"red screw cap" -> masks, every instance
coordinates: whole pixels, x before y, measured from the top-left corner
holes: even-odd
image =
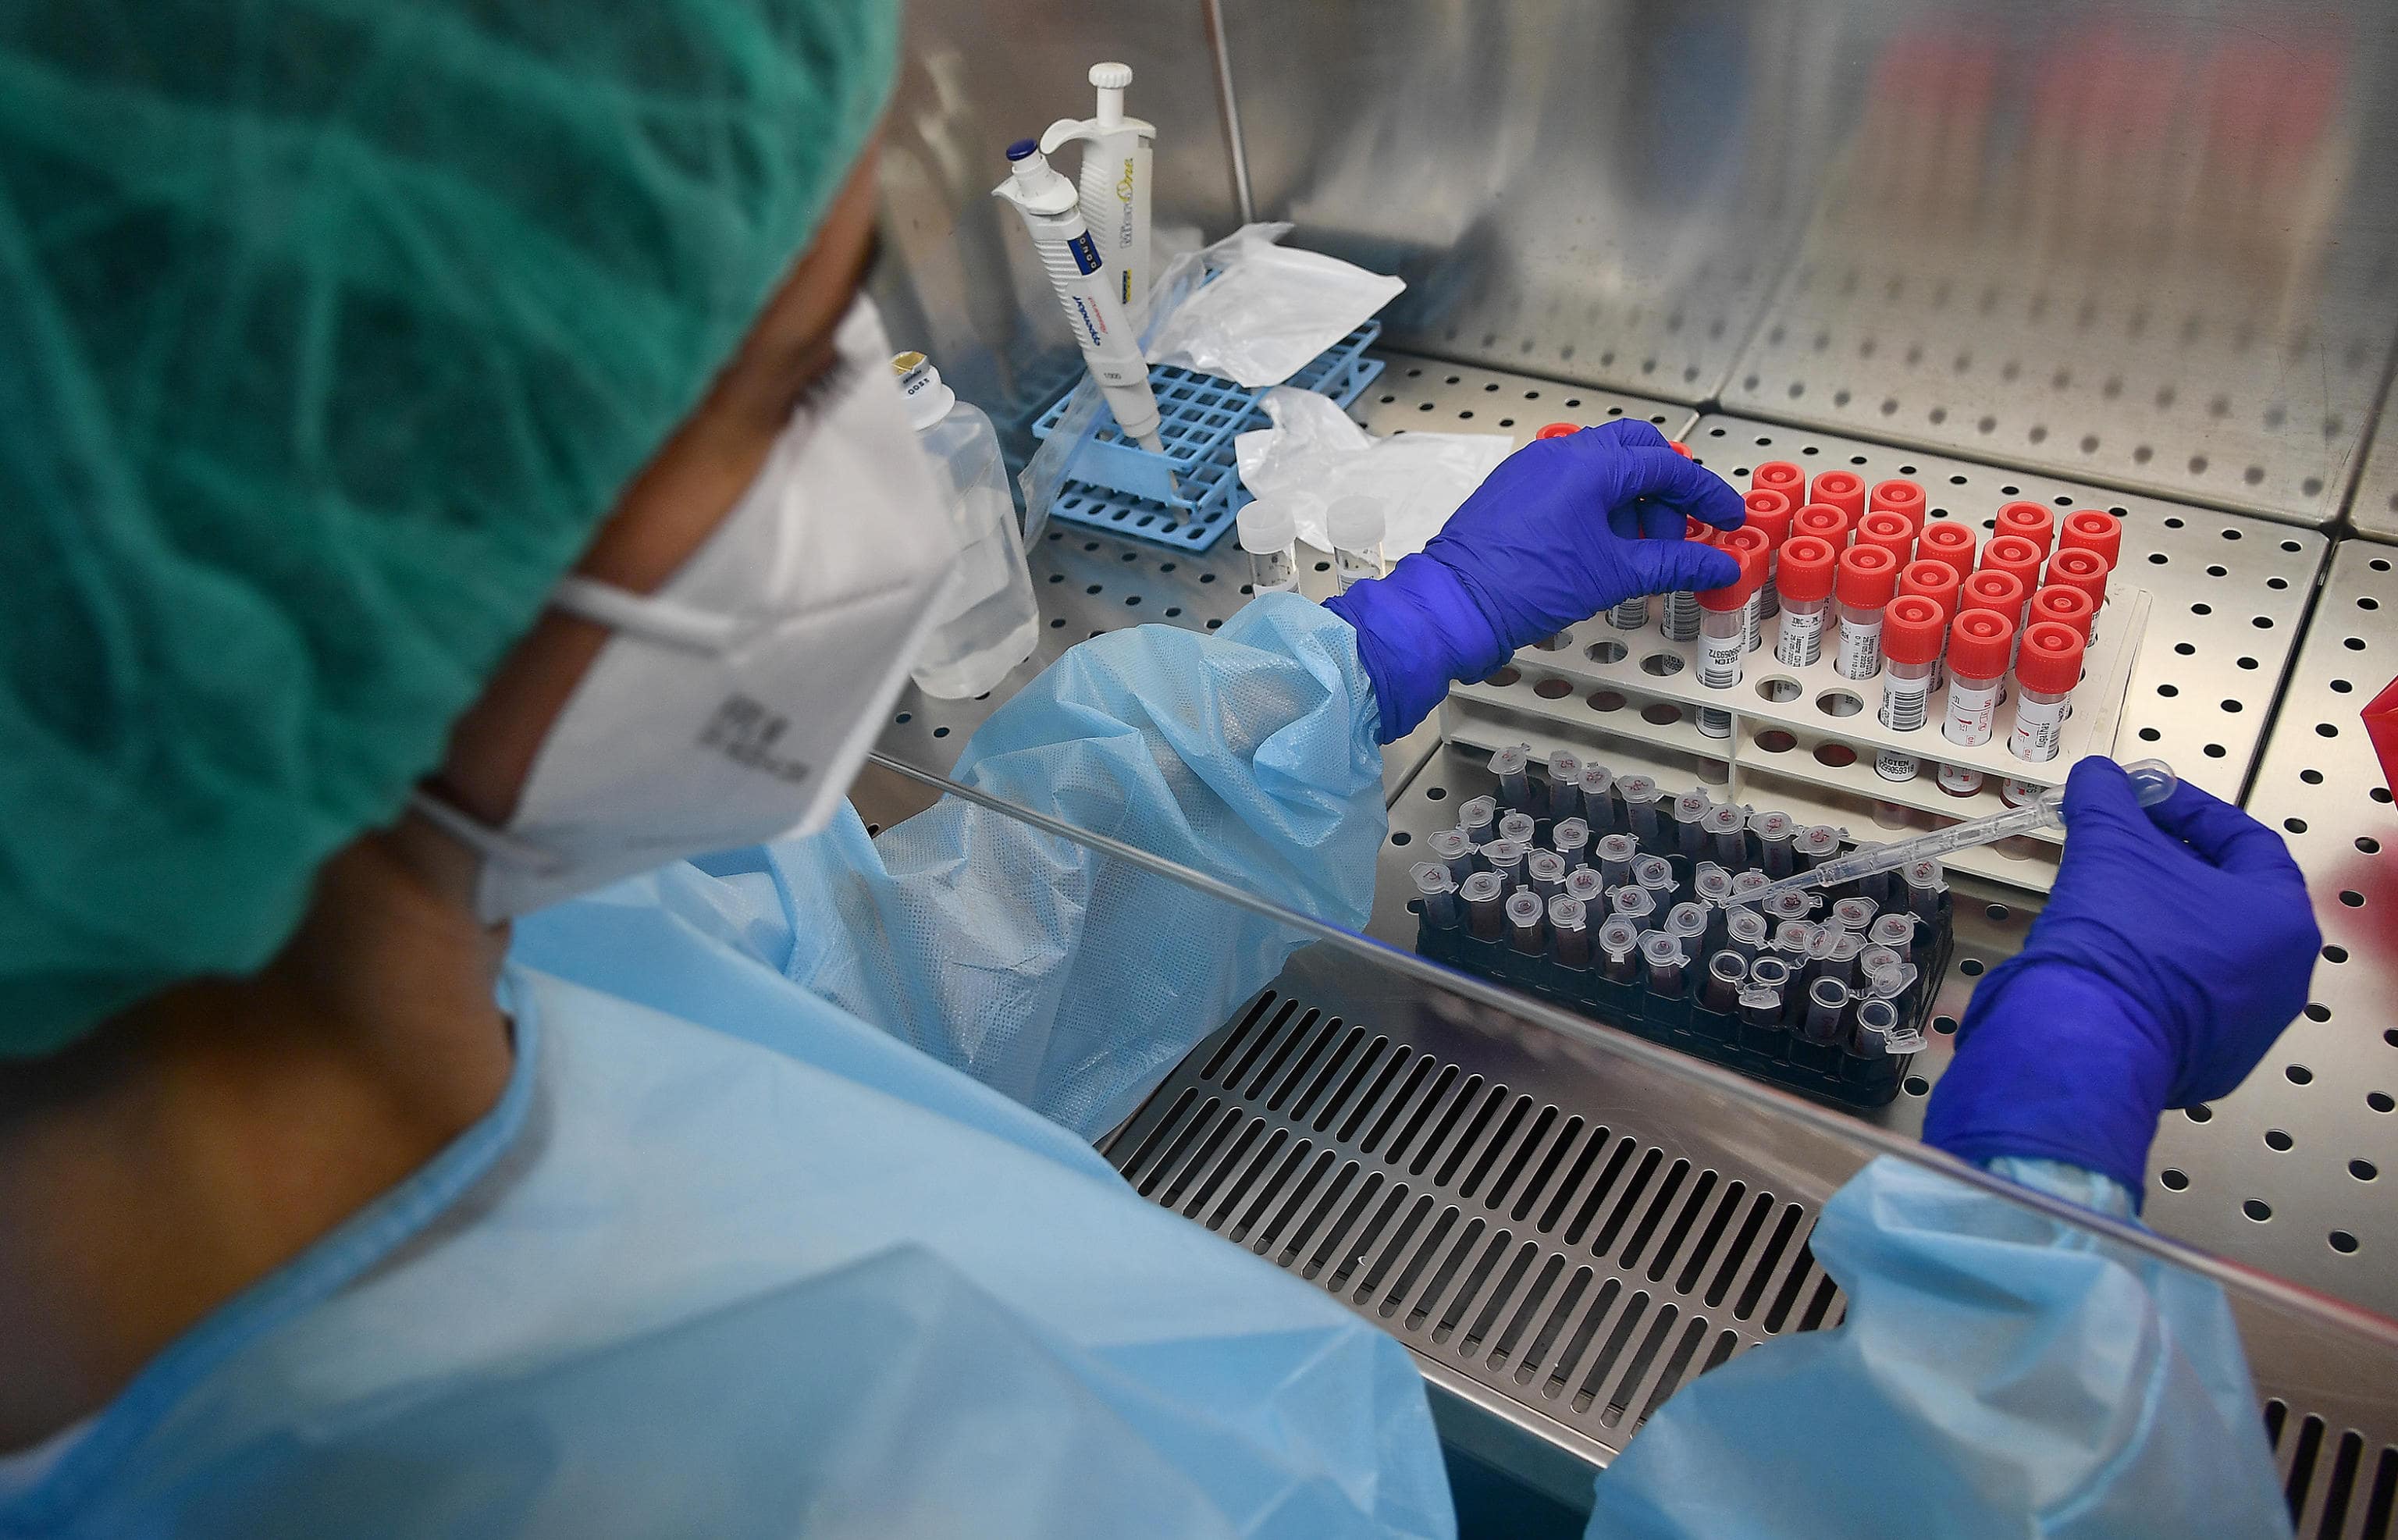
[[[2080,682],[2084,648],[2082,637],[2071,626],[2049,622],[2034,624],[2026,630],[2016,661],[2015,677],[2022,688],[2051,694],[2069,694]]]
[[[1956,572],[1960,580],[1974,570],[1977,540],[1972,529],[1960,521],[1942,520],[1928,522],[1919,534],[1918,558],[1945,562]]]
[[[1844,511],[1852,524],[1866,511],[1866,490],[1863,479],[1852,471],[1833,469],[1817,473],[1809,488],[1806,500],[1808,504],[1819,504],[1838,507]]]
[[[1779,594],[1785,602],[1821,601],[1830,598],[1839,549],[1829,541],[1818,535],[1801,534],[1793,535],[1781,548],[1776,582]]]
[[[1806,534],[1824,539],[1838,549],[1847,546],[1853,518],[1843,509],[1826,504],[1812,504],[1799,510],[1793,520],[1793,534]]]
[[[1582,425],[1565,422],[1555,422],[1541,427],[1534,436],[1538,441],[1570,436],[1581,431]]]
[[[2086,549],[2095,554],[2111,569],[2120,560],[2122,534],[2121,520],[2104,510],[2084,509],[2071,512],[2066,518],[2057,542],[2062,549]]]
[[[1938,605],[1945,618],[1958,612],[1962,579],[1955,570],[1944,562],[1933,560],[1919,560],[1905,566],[1900,573],[1897,591],[1902,596],[1920,596],[1929,599]]]
[[[2047,575],[2049,585],[2074,588],[2087,594],[2095,607],[2104,601],[2108,581],[2108,564],[2098,552],[2085,548],[2059,549],[2049,561]]]
[[[1772,537],[1766,531],[1752,525],[1745,525],[1721,534],[1718,541],[1718,546],[1734,553],[1754,552],[1760,561],[1758,582],[1762,582],[1762,565],[1773,548]]]
[[[1897,562],[1903,565],[1912,560],[1915,542],[1915,530],[1904,514],[1893,510],[1884,509],[1867,513],[1857,526],[1856,544],[1882,547],[1891,550]]]
[[[1881,638],[1882,651],[1887,661],[1907,664],[1930,664],[1940,656],[1947,629],[1945,615],[1936,601],[1923,596],[1905,595],[1893,600],[1886,611]]]
[[[2014,621],[2023,615],[2026,601],[2026,590],[2021,581],[2011,573],[1987,568],[1965,578],[1961,586],[1960,604],[1965,612],[1979,609],[1994,611]]]
[[[1898,559],[1887,547],[1860,544],[1839,554],[1837,590],[1839,602],[1868,610],[1883,608],[1889,603],[1895,590]]]
[[[1761,464],[1751,472],[1752,490],[1771,490],[1780,492],[1792,500],[1792,506],[1796,507],[1805,492],[1806,478],[1801,468],[1796,464],[1777,461]]]
[[[2027,597],[2039,584],[2042,555],[2039,547],[2024,537],[2014,535],[1996,535],[1985,545],[1981,562],[1982,570],[2003,572],[2015,577]]]
[[[1685,443],[1677,440],[1668,440],[1668,447],[1685,458],[1694,458],[1691,450]]]
[[[1970,609],[1957,617],[1950,628],[1947,650],[1948,669],[1953,677],[1978,681],[1997,679],[2006,672],[2014,632],[2014,621],[2007,615],[1987,609]]]
[[[1686,517],[1685,538],[1697,543],[1720,546],[1723,532],[1712,525],[1694,518]]]
[[[1763,581],[1765,557],[1762,552],[1751,549],[1728,538],[1724,545],[1739,562],[1739,576],[1730,585],[1718,588],[1699,591],[1695,597],[1702,609],[1718,613],[1741,610]],[[1752,533],[1743,530],[1731,532],[1733,536]]]
[[[2019,536],[2035,544],[2044,558],[2053,545],[2054,533],[2054,517],[2046,506],[2035,502],[2019,501],[2003,504],[1998,510],[1995,519],[1995,534]]]
[[[1910,480],[1899,478],[1879,482],[1873,487],[1868,504],[1868,511],[1885,509],[1902,514],[1919,531],[1926,520],[1926,500],[1923,487]]]
[[[2029,615],[2031,623],[2051,622],[2068,625],[2087,642],[2095,612],[2095,603],[2084,590],[2061,585],[2051,585],[2036,591],[2030,603]]]
[[[1748,493],[1745,499],[1746,527],[1762,530],[1776,547],[1786,539],[1790,532],[1794,514],[1790,494],[1779,490],[1760,488]]]

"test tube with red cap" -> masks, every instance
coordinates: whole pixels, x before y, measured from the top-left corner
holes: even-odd
[[[1872,546],[1855,546],[1839,555],[1835,590],[1839,620],[1836,669],[1842,677],[1855,681],[1874,677],[1881,668],[1880,633],[1884,612],[1894,593],[1898,562],[1887,548]]]
[[[2018,759],[2036,763],[2056,759],[2060,750],[2063,723],[2070,696],[2080,681],[2084,652],[2082,638],[2070,625],[2040,621],[2027,628],[2014,667],[2017,687],[2014,726],[2009,741],[2010,752]]]
[[[1926,559],[1908,563],[1901,570],[1897,589],[1899,596],[1918,596],[1930,599],[1940,607],[1944,633],[1947,626],[1960,611],[1961,578],[1956,571],[1944,562]],[[1936,656],[1931,676],[1932,689],[1938,690],[1944,682],[1944,670]]]
[[[1980,570],[2003,572],[2016,577],[2026,601],[2039,585],[2043,558],[2041,550],[2028,539],[2019,535],[2000,534],[1994,536],[1984,546]]]
[[[1839,551],[1831,542],[1812,534],[1795,534],[1780,551],[1778,578],[1783,604],[1774,658],[1785,666],[1804,668],[1820,660],[1825,612],[1834,588]]]
[[[1917,555],[1919,560],[1938,561],[1950,566],[1961,580],[1974,570],[1977,540],[1971,528],[1956,520],[1934,520],[1926,524],[1918,535]]]
[[[1765,577],[1759,591],[1761,617],[1772,617],[1779,613],[1777,572],[1779,550],[1791,534],[1796,510],[1795,493],[1776,493],[1769,496],[1762,490],[1752,492],[1745,502],[1746,517],[1745,527],[1758,529],[1768,536],[1770,547]]]
[[[2010,614],[1973,607],[1960,614],[1951,626],[1946,658],[1949,679],[1942,730],[1945,739],[1964,748],[1989,742],[2002,682],[2008,670],[2015,627]],[[1943,763],[1937,776],[1941,790],[1961,797],[1978,791],[1984,780],[1980,772],[1960,766]]]
[[[1844,511],[1852,524],[1866,511],[1866,488],[1864,480],[1854,472],[1841,469],[1828,469],[1816,474],[1809,487],[1805,503],[1832,506]]]
[[[2089,595],[2081,589],[2062,585],[2052,584],[2036,590],[2028,612],[2030,625],[2051,622],[2070,626],[2083,639],[2086,648],[2095,611]]]
[[[1945,614],[1935,601],[1920,595],[1903,595],[1891,601],[1885,613],[1881,642],[1884,657],[1883,692],[1878,717],[1882,725],[1897,733],[1921,730],[1927,720],[1933,669],[1943,650],[1946,628]],[[1920,772],[1919,758],[1884,748],[1877,756],[1875,767],[1880,777],[1896,782],[1910,781]]]
[[[2061,548],[2052,556],[2047,565],[2046,581],[2049,587],[2068,587],[2083,591],[2092,601],[2091,623],[2084,628],[2085,640],[2095,642],[2096,615],[2106,598],[2109,570],[2104,558],[2095,551],[2085,548]]]
[[[1801,508],[1793,516],[1792,535],[1811,535],[1825,540],[1837,550],[1848,546],[1855,519],[1843,509],[1825,504],[1811,504]]]
[[[1662,630],[1667,640],[1678,642],[1695,642],[1699,636],[1699,613],[1693,591],[1677,590],[1665,595],[1663,609]],[[1721,531],[1692,517],[1686,520],[1685,538],[1694,542],[1720,545]]]
[[[1751,473],[1751,491],[1771,490],[1783,493],[1794,508],[1804,498],[1806,477],[1800,466],[1789,462],[1773,461],[1758,465]]]
[[[2122,522],[2113,515],[2103,510],[2082,509],[2068,514],[2058,534],[2057,546],[2058,550],[2084,549],[2094,552],[2111,569],[2120,561]]]
[[[1924,490],[1919,482],[1904,478],[1894,478],[1874,484],[1867,501],[1867,512],[1885,510],[1896,512],[1906,518],[1913,528],[1920,531],[1927,520],[1927,503]]]
[[[2006,616],[2014,628],[2020,628],[2024,619],[2028,595],[2021,580],[2011,573],[1987,567],[1964,579],[1960,586],[1960,613],[1979,609],[1991,611]]]
[[[1856,544],[1879,546],[1891,550],[1898,564],[1903,566],[1912,560],[1916,539],[1915,528],[1902,512],[1887,509],[1879,509],[1866,514],[1857,526],[1855,537]]]
[[[1746,525],[1723,533],[1718,542],[1721,547],[1734,552],[1753,554],[1757,559],[1753,576],[1747,585],[1744,611],[1745,650],[1755,651],[1759,644],[1761,634],[1762,595],[1765,578],[1773,556],[1772,540],[1765,531],[1753,525]]]
[[[1753,585],[1761,578],[1762,556],[1744,548],[1735,550],[1740,572],[1731,584],[1695,594],[1701,613],[1702,633],[1697,675],[1701,686],[1730,691],[1740,682],[1746,646],[1745,615]],[[1731,722],[1728,711],[1703,707],[1697,714],[1698,730],[1708,736],[1728,737]]]
[[[2001,505],[1995,515],[1993,535],[2021,537],[2031,542],[2044,559],[2054,544],[2054,515],[2048,507],[2038,502],[2015,501]]]

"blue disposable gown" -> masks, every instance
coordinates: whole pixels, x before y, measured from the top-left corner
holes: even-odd
[[[852,815],[824,835],[670,868],[524,922],[502,991],[519,1053],[501,1104],[433,1163],[161,1353],[39,1482],[0,1510],[0,1533],[1436,1536],[1453,1532],[1433,1426],[1408,1355],[1320,1291],[1131,1194],[1087,1144],[1280,965],[1294,934],[998,816],[947,803],[870,842]],[[1600,1480],[1594,1533],[1923,1533],[1926,1523],[1892,1495],[1930,1487],[1940,1530],[2188,1533],[2273,1513],[2271,1477],[2223,1302],[1930,1174],[1877,1165],[1829,1206],[1814,1245],[1852,1297],[1843,1328],[1748,1354],[1681,1392]],[[1211,639],[1150,627],[1078,647],[978,733],[959,770],[982,785],[1332,918],[1362,922],[1383,824],[1372,703],[1346,626],[1302,601],[1264,599]]]

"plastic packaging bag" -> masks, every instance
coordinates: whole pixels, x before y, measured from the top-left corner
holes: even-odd
[[[1228,378],[1252,389],[1281,384],[1373,315],[1407,286],[1398,278],[1378,275],[1335,258],[1274,244],[1289,225],[1249,225],[1197,254],[1190,265],[1172,263],[1152,288],[1152,315],[1161,299],[1168,303],[1168,313],[1152,326],[1148,362],[1173,364]],[[1210,271],[1217,275],[1213,282],[1198,287]]]
[[[1329,550],[1326,513],[1335,498],[1362,495],[1381,503],[1385,514],[1384,557],[1392,560],[1420,550],[1466,498],[1513,450],[1513,439],[1503,435],[1417,433],[1377,439],[1361,428],[1327,398],[1291,386],[1270,390],[1261,403],[1275,426],[1237,435],[1233,445],[1243,483],[1255,496],[1277,496],[1292,508],[1300,540]]]
[[[1022,503],[1022,539],[1027,551],[1031,550],[1046,525],[1051,507],[1068,477],[1069,466],[1084,443],[1095,435],[1105,402],[1086,373],[1075,385],[1067,407],[1048,438],[1044,439],[1017,479]]]

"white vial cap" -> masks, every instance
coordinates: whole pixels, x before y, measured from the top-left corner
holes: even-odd
[[[890,365],[900,387],[909,426],[921,433],[943,421],[956,404],[955,393],[942,382],[937,371],[921,351],[907,351],[895,356]]]
[[[1330,507],[1327,517],[1327,534],[1336,550],[1360,550],[1379,545],[1384,534],[1385,520],[1381,506],[1371,499],[1353,496],[1337,500]]]
[[[1245,551],[1256,554],[1267,554],[1289,548],[1296,540],[1296,518],[1286,504],[1261,497],[1244,506],[1235,517],[1239,542]]]

